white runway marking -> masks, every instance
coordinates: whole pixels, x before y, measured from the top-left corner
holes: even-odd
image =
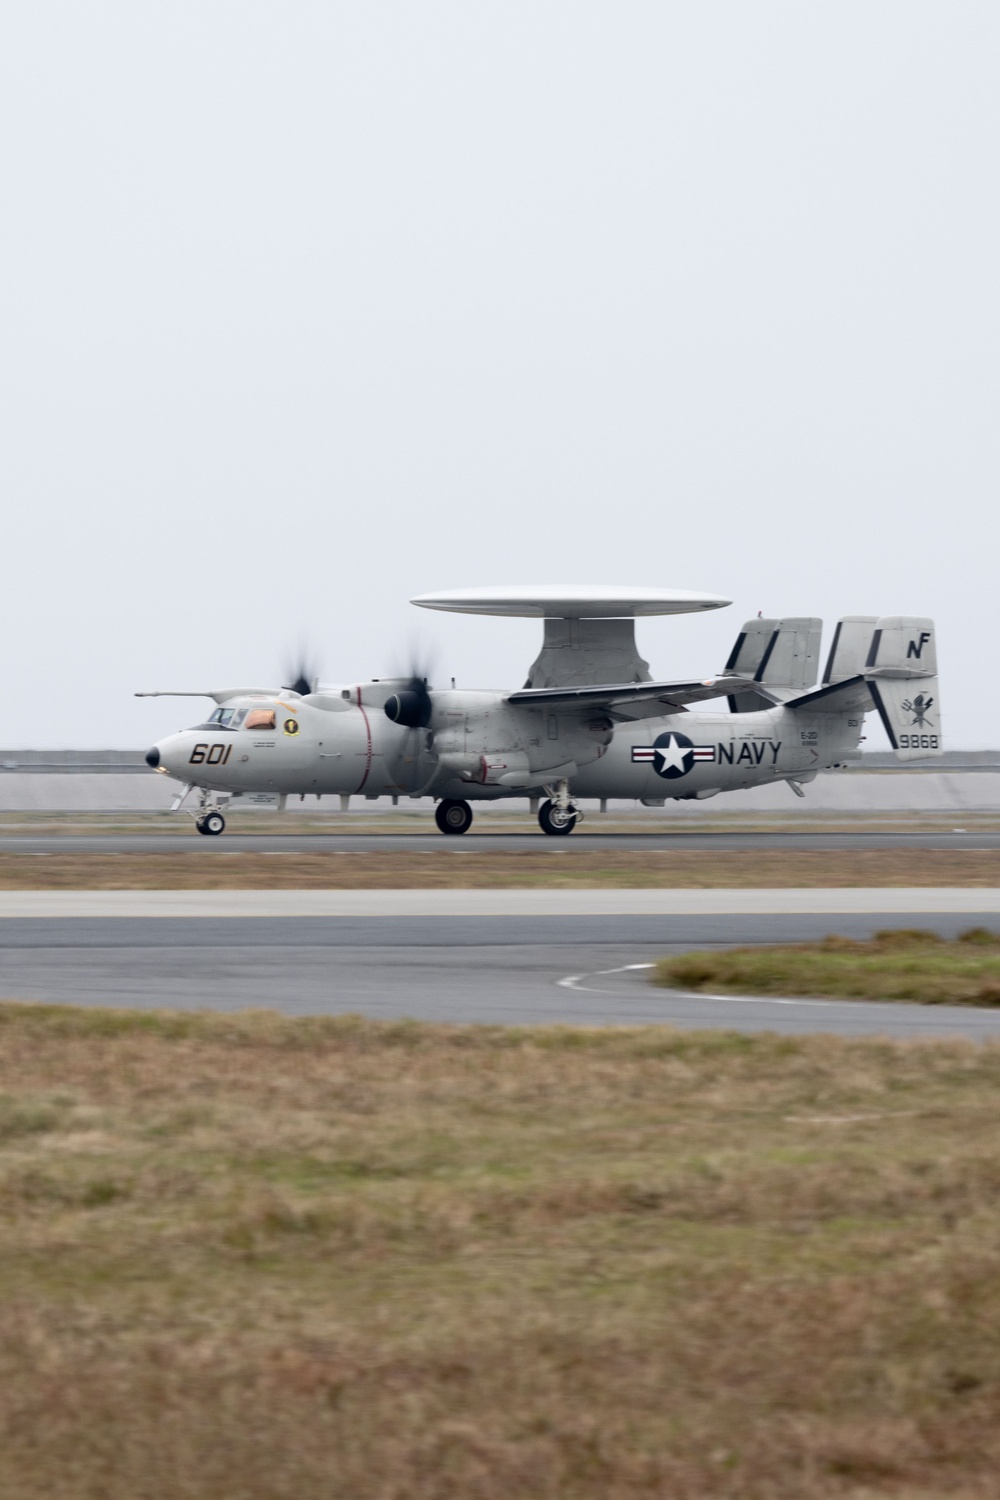
[[[674,998],[704,1000],[743,1004],[766,1004],[823,1008],[856,1003],[850,1001],[779,997],[720,994],[701,991],[687,991],[669,987],[662,987],[663,998]],[[591,993],[615,993],[600,987],[586,984],[585,980],[606,977],[613,974],[656,968],[654,963],[634,963],[606,970],[581,975],[564,977],[555,982],[559,987]]]
[[[612,993],[608,991],[588,986],[583,983],[584,979],[603,977],[612,974],[637,970],[646,970],[654,968],[656,964],[648,963],[635,963],[610,969],[577,976],[567,976],[556,981],[558,986],[569,989],[584,990],[590,993]]]

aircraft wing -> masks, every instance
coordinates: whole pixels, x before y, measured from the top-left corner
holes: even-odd
[[[664,682],[649,682],[574,688],[565,687],[521,690],[508,695],[508,702],[516,706],[569,709],[605,709],[611,716],[627,719],[649,717],[684,709],[687,705],[733,694],[752,686],[760,693],[761,684],[750,684],[745,677],[728,674],[698,681]]]
[[[141,697],[177,696],[182,697],[208,697],[221,704],[234,697],[253,696],[276,696],[280,693],[288,693],[289,689],[274,689],[255,687],[239,687],[220,690],[162,690],[142,692],[136,692],[134,696]]]

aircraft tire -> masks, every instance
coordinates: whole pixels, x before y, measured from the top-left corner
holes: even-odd
[[[225,818],[219,813],[210,813],[198,824],[199,830],[202,834],[216,836],[221,834],[225,827]]]
[[[473,818],[472,810],[466,801],[455,799],[442,799],[435,808],[435,820],[440,831],[446,835],[464,835],[472,824]]]
[[[566,836],[572,832],[577,822],[577,814],[575,808],[569,815],[560,815],[553,801],[549,798],[539,808],[538,817],[539,825],[544,833],[551,836]]]

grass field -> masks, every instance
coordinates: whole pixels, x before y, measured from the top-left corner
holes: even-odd
[[[56,889],[525,888],[803,887],[1000,886],[1000,850],[919,850],[806,851],[614,850],[571,847],[571,841],[546,841],[543,847],[515,852],[463,846],[456,840],[445,840],[433,851],[322,852],[309,849],[308,840],[294,853],[228,850],[198,839],[181,850],[171,838],[162,852],[145,854],[60,851],[50,853],[0,853],[0,889]]]
[[[0,1005],[0,1494],[22,1500],[510,1500],[633,1500],[994,1497],[1000,1468],[1000,1048],[639,1031],[448,1029],[335,1020],[156,1015]]]
[[[716,952],[694,951],[659,961],[655,978],[658,983],[682,989],[768,995],[818,996],[1000,1007],[1000,936],[981,927],[970,929],[956,941],[947,942],[922,929],[889,929],[864,942],[832,936],[815,943],[723,949]]]

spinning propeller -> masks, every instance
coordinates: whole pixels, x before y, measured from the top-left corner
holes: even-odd
[[[403,686],[386,700],[384,710],[390,721],[408,729],[427,729],[432,716],[433,706],[428,684],[429,664],[411,658],[410,669]],[[301,649],[286,675],[286,681],[282,684],[283,690],[305,696],[316,691],[318,680],[313,654]]]
[[[390,721],[410,729],[426,729],[431,721],[433,705],[428,683],[431,671],[430,663],[421,657],[426,655],[411,646],[409,669],[404,686],[385,701],[384,711]]]
[[[300,649],[296,662],[292,663],[287,674],[288,680],[281,685],[283,689],[304,696],[316,691],[318,676],[312,654]]]

